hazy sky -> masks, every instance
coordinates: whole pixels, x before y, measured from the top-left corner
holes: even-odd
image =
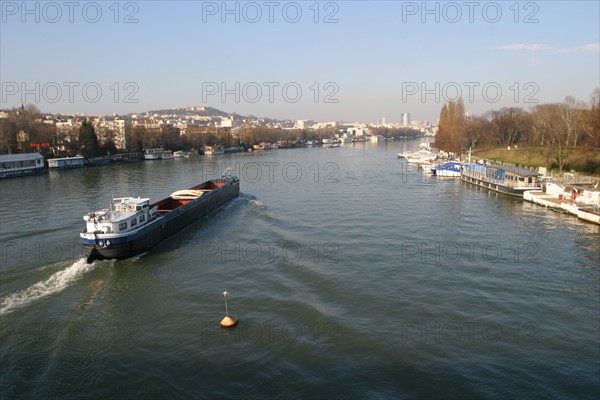
[[[460,1],[456,2],[348,1],[325,2],[305,1],[212,2],[192,1],[81,2],[77,1],[37,2],[1,1],[0,51],[1,109],[32,102],[45,112],[105,114],[138,112],[156,109],[189,106],[210,106],[229,112],[277,118],[373,122],[384,116],[388,122],[399,122],[401,113],[410,112],[413,119],[436,121],[443,102],[462,96],[468,113],[476,114],[508,106],[530,107],[539,102],[560,102],[569,94],[587,102],[594,88],[600,87],[600,1],[569,2],[551,1],[519,2]]]

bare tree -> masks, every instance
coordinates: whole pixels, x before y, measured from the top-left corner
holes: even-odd
[[[583,125],[583,129],[586,135],[585,142],[591,147],[598,149],[600,149],[600,88],[596,88],[591,95],[590,106],[586,111]]]
[[[545,158],[545,166],[549,169],[552,158],[558,153],[557,157],[562,160],[566,150],[566,143],[564,139],[566,136],[562,134],[562,122],[560,116],[560,104],[541,104],[535,106],[532,116],[532,133],[541,147],[543,147]]]
[[[584,107],[583,103],[572,96],[567,96],[561,108],[561,117],[565,130],[567,145],[577,146],[578,139],[583,130],[583,118],[584,114],[583,111]]]
[[[440,149],[460,154],[469,141],[467,134],[467,120],[462,99],[458,101],[445,104],[442,109],[440,115],[439,129],[436,137],[435,146]]]

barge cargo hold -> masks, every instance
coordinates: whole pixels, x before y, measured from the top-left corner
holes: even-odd
[[[110,205],[110,208],[88,213],[83,217],[87,227],[79,234],[84,256],[88,263],[100,259],[120,259],[129,258],[147,252],[160,242],[176,233],[194,221],[215,211],[239,195],[239,178],[227,174],[224,178],[210,180],[190,188],[172,193],[170,196],[151,205],[148,198],[136,198],[132,197],[114,198]]]

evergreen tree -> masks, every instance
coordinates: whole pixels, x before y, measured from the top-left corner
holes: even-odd
[[[81,154],[86,157],[93,157],[99,154],[99,146],[98,139],[93,126],[89,121],[84,121],[81,126],[79,130],[79,141]]]

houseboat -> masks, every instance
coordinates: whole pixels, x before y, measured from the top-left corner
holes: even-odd
[[[161,159],[164,152],[164,148],[153,148],[151,149],[145,149],[144,152],[144,159],[147,160],[157,160]]]
[[[48,167],[52,169],[63,169],[80,168],[84,167],[85,162],[85,158],[81,156],[72,157],[58,158],[48,159]]]
[[[88,263],[100,259],[118,259],[129,258],[148,251],[161,241],[173,235],[194,221],[216,210],[239,195],[239,179],[228,172],[221,178],[207,181],[187,189],[174,192],[170,196],[151,205],[149,198],[129,197],[113,198],[108,208],[88,213],[84,216],[85,228],[79,235],[84,254]]]
[[[519,197],[523,197],[524,192],[530,190],[540,190],[542,186],[540,178],[542,174],[524,168],[509,166],[488,166],[481,164],[475,164],[469,163],[462,166],[461,179],[462,181],[501,193]]]
[[[40,173],[45,168],[43,156],[39,153],[25,153],[23,154],[16,154],[0,155],[0,178],[6,178],[27,175],[32,175]]]

